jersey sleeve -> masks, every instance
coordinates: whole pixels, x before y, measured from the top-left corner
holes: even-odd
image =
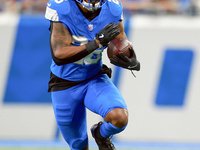
[[[122,11],[123,13],[123,8],[121,2],[120,2],[117,0],[108,0],[108,4],[110,11],[114,17],[115,17],[119,20],[117,21],[123,20],[123,15]]]
[[[53,9],[52,9],[47,6],[46,9],[45,18],[51,21],[59,21],[59,17],[57,11]]]
[[[52,0],[48,2],[46,6],[45,18],[51,21],[53,21],[57,22],[61,21],[63,16],[68,14],[70,10],[69,2],[67,1],[62,0],[58,1],[54,0]]]

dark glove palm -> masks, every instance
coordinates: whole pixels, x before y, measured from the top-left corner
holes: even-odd
[[[118,66],[119,66],[126,69],[139,71],[140,69],[140,62],[137,61],[136,56],[133,49],[132,48],[131,46],[130,49],[129,49],[131,53],[132,57],[131,55],[131,58],[129,58],[122,53],[124,52],[121,52],[115,56],[114,54],[113,58],[110,58],[110,62],[115,65]]]
[[[117,24],[113,23],[111,23],[107,25],[97,34],[96,35],[96,39],[100,41],[101,46],[99,47],[103,46],[101,47],[107,46],[109,42],[115,38],[119,33],[120,35],[120,30]]]

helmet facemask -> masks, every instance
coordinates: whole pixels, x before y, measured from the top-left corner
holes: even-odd
[[[89,11],[93,11],[98,9],[102,7],[102,5],[108,0],[88,0],[88,2],[87,2],[84,0],[75,0],[78,2],[82,4],[83,8],[87,9]]]

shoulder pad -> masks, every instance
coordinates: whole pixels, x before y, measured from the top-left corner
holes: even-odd
[[[108,0],[107,2],[110,10],[111,12],[114,16],[118,16],[121,15],[123,10],[121,2],[120,2],[117,0]]]
[[[69,0],[50,0],[47,4],[46,12],[45,14],[45,18],[46,18],[53,21],[59,21],[59,16],[62,15],[67,15],[70,11],[70,5],[68,1]]]

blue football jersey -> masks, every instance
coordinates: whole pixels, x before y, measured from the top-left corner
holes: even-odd
[[[75,0],[50,0],[47,4],[47,10],[46,8],[45,18],[51,21],[60,22],[68,29],[72,36],[72,41],[71,46],[77,46],[85,44],[95,39],[95,35],[100,31],[108,24],[114,22],[118,24],[121,19],[122,21],[122,7],[121,3],[116,0],[109,0],[103,5],[101,9],[100,14],[90,21],[83,15],[77,5]],[[89,78],[95,75],[101,70],[102,66],[102,53],[104,49],[99,48],[91,53],[85,57],[75,62],[59,66],[52,60],[51,69],[52,73],[61,78],[72,81],[81,81]]]

